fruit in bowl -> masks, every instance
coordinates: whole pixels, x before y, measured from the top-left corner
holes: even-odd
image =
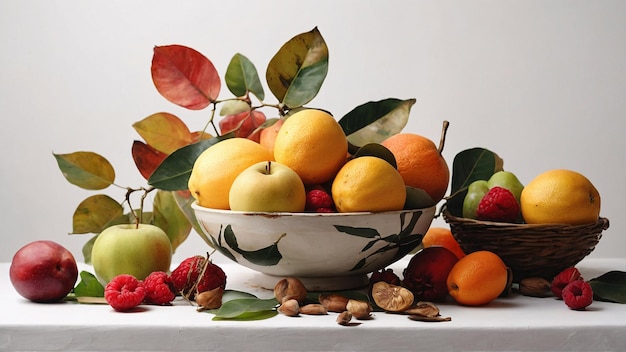
[[[420,245],[423,236],[431,225],[436,207],[382,212],[328,213],[272,213],[235,211],[202,207],[195,202],[192,206],[202,229],[217,250],[239,264],[261,273],[258,279],[261,286],[271,289],[280,278],[291,276],[301,279],[309,290],[335,290],[363,287],[368,284],[367,274],[385,267],[400,259]]]
[[[429,139],[411,134],[411,138],[393,138],[386,147],[383,142],[403,131],[416,100],[391,98],[360,104],[340,117],[312,105],[328,72],[328,48],[319,30],[315,28],[292,38],[279,49],[269,62],[262,83],[254,63],[240,53],[234,55],[222,79],[211,61],[195,49],[177,44],[154,47],[151,68],[152,80],[157,91],[171,103],[190,110],[211,110],[204,130],[192,132],[180,118],[168,112],[154,113],[132,125],[143,139],[132,142],[132,158],[150,187],[128,187],[124,201],[120,202],[104,195],[93,196],[83,201],[75,215],[75,233],[101,233],[113,225],[121,223],[156,225],[166,231],[174,251],[193,227],[208,245],[219,248],[230,257],[256,258],[266,256],[262,267],[272,267],[267,262],[284,262],[273,253],[292,254],[281,247],[295,238],[294,231],[311,236],[293,248],[309,253],[321,243],[331,246],[345,235],[359,247],[336,246],[347,251],[331,255],[345,259],[339,269],[317,272],[318,264],[303,274],[314,276],[362,274],[377,269],[377,256],[382,255],[381,263],[397,259],[417,246],[433,218],[434,207],[446,193],[450,172],[442,155],[443,135],[438,148]],[[115,184],[115,171],[104,157],[91,151],[54,156],[69,182],[87,190],[100,190]],[[250,243],[241,233],[249,228],[234,222],[243,213],[251,213],[250,218],[275,218],[290,225],[255,224],[257,231],[281,232],[269,240],[257,235],[257,243]],[[143,201],[156,189],[152,212],[143,214]],[[130,193],[143,192],[139,207],[131,206]],[[327,253],[316,253],[308,264],[326,261]],[[98,214],[97,222],[82,221],[81,214]],[[198,215],[219,213],[219,218],[199,221]],[[243,173],[256,164],[264,165],[260,172]],[[267,85],[275,102],[268,101],[263,83]],[[233,96],[224,98],[223,81]],[[308,222],[324,224],[324,229],[315,231],[317,224],[301,225]],[[91,253],[91,241],[85,245],[83,253]],[[384,218],[388,225],[378,225],[379,218]],[[273,117],[266,119],[267,110]],[[356,256],[359,260],[346,259]]]

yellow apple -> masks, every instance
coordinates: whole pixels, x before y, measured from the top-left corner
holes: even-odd
[[[297,173],[287,166],[278,162],[264,161],[252,165],[241,172],[234,180],[229,193],[229,202],[231,210],[238,211],[267,212],[303,212],[305,208],[306,198],[305,186]]]
[[[170,241],[165,232],[159,227],[148,224],[139,224],[138,228],[135,224],[121,224],[108,227],[99,234],[94,243],[91,255],[91,260],[96,276],[101,283],[105,284],[119,274],[130,274],[141,280],[145,279],[149,274],[155,271],[169,272],[172,255],[172,249]]]

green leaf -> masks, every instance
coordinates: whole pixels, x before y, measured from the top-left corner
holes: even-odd
[[[231,60],[227,68],[225,79],[228,88],[236,97],[243,97],[249,92],[255,95],[261,102],[264,98],[264,91],[255,66],[248,58],[243,55],[238,53]]]
[[[83,255],[85,264],[91,264],[91,254],[93,246],[94,243],[97,238],[97,234],[96,236],[94,236],[88,241],[84,244],[81,251]]]
[[[81,281],[78,283],[74,289],[75,296],[80,297],[104,297],[104,288],[94,275],[90,273],[85,271],[80,271],[80,277]]]
[[[195,200],[191,195],[190,191],[186,190],[182,190],[180,191],[172,191],[173,196],[179,208],[183,213],[187,220],[191,225],[194,230],[204,241],[208,245],[214,249],[213,241],[209,239],[200,225],[191,206]]]
[[[463,201],[467,192],[467,187],[473,182],[477,180],[488,180],[496,171],[502,171],[503,161],[497,154],[487,149],[478,147],[459,152],[454,158],[451,185],[451,194],[447,199],[446,206],[451,213],[456,216],[462,216],[462,211]]]
[[[397,169],[397,165],[395,157],[393,153],[387,148],[381,144],[377,143],[368,143],[359,148],[354,154],[353,157],[355,158],[363,156],[372,156],[380,158],[386,161],[390,164]]]
[[[280,102],[291,109],[303,106],[312,100],[319,91],[328,71],[328,49],[324,40],[316,26],[312,31],[300,34],[292,38],[282,46],[269,62],[266,73],[266,79],[270,90]]]
[[[94,152],[84,152],[83,151],[66,154],[53,154],[65,178],[71,183],[81,188],[89,190],[100,190],[108,187],[115,181],[115,172],[112,166],[106,158]]]
[[[232,229],[231,225],[227,225],[224,231],[224,238],[227,244],[235,251],[243,256],[247,260],[257,265],[268,266],[276,265],[283,258],[278,248],[278,243],[286,234],[281,235],[274,243],[266,247],[251,251],[247,251],[239,248],[236,237]]]
[[[228,100],[221,104],[220,111],[220,116],[236,115],[244,112],[248,112],[252,109],[249,103],[242,100]]]
[[[224,290],[222,298],[222,302],[226,302],[237,299],[252,299],[257,298],[256,296],[250,293],[236,290],[226,289],[228,290]]]
[[[594,294],[594,299],[622,304],[626,303],[626,272],[620,271],[610,271],[602,275],[589,281]]]
[[[422,189],[406,186],[407,194],[404,209],[418,209],[427,208],[436,205],[436,203],[428,193]]]
[[[169,191],[157,190],[153,204],[153,224],[164,230],[170,240],[173,251],[186,240],[191,231],[192,227],[186,216],[179,207],[174,197],[173,192]]]
[[[101,194],[88,197],[80,203],[74,212],[73,217],[73,229],[72,234],[97,233],[101,232],[107,225],[110,221],[123,214],[123,207],[118,202],[107,195]]]
[[[224,302],[215,315],[214,320],[222,320],[226,319],[237,320],[254,320],[265,319],[276,315],[275,307],[278,305],[278,301],[274,298],[269,299],[249,298],[244,298],[242,299],[235,299]]]
[[[189,177],[193,168],[195,161],[204,150],[224,139],[230,138],[233,134],[229,134],[222,136],[209,138],[183,147],[175,151],[164,160],[151,175],[148,181],[150,185],[156,188],[170,191],[187,190]]]
[[[415,103],[415,99],[402,100],[394,98],[390,98],[380,101],[370,101],[355,108],[342,117],[339,121],[350,143],[357,146],[362,146],[369,143],[380,143],[386,139],[402,131],[408,121],[411,108]]]

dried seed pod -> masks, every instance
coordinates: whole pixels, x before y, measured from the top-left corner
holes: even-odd
[[[293,299],[287,299],[278,307],[277,311],[287,316],[294,317],[299,315],[299,304],[297,300]]]
[[[553,296],[551,289],[551,283],[547,280],[543,278],[536,277],[532,278],[526,278],[521,280],[519,284],[519,292],[524,295],[528,296],[537,297],[546,297]]]
[[[337,317],[336,322],[340,325],[344,325],[344,326],[349,324],[352,318],[352,317],[351,313],[347,311],[342,311]]]
[[[435,317],[440,315],[440,311],[438,307],[434,303],[430,302],[420,301],[414,306],[404,311],[404,313],[411,315],[416,315],[426,317]]]
[[[451,321],[451,317],[442,317],[438,316],[434,317],[428,317],[417,315],[409,315],[409,319],[418,321],[429,322],[440,322]]]
[[[320,294],[318,297],[318,301],[330,312],[334,312],[341,313],[347,309],[348,298],[338,294]]]
[[[324,315],[328,314],[328,311],[323,305],[319,304],[307,304],[305,305],[300,307],[299,310],[301,314],[314,315]]]
[[[206,291],[200,293],[195,296],[195,301],[198,305],[197,311],[201,311],[220,308],[222,304],[222,299],[224,291],[223,287],[218,287],[212,290]]]
[[[349,313],[355,318],[360,320],[363,319],[367,319],[371,318],[372,306],[367,302],[359,300],[349,299],[346,308]]]
[[[381,281],[374,284],[372,290],[372,297],[377,305],[385,311],[394,312],[400,312],[406,310],[413,304],[414,296],[410,290],[400,286],[389,284],[383,281]]]
[[[274,288],[274,295],[278,302],[283,302],[290,299],[295,299],[299,304],[303,304],[305,302],[307,295],[307,291],[305,286],[298,278],[289,277],[281,280],[277,282]]]

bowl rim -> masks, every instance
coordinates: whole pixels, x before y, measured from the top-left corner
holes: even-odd
[[[275,217],[286,216],[309,217],[344,217],[370,215],[391,215],[409,212],[422,211],[434,209],[436,210],[436,205],[424,208],[406,209],[378,212],[349,212],[339,213],[341,212],[329,213],[303,212],[262,212],[240,211],[236,211],[221,209],[210,208],[199,205],[197,200],[194,200],[191,204],[192,209],[219,214],[230,215],[261,216],[268,216]]]

